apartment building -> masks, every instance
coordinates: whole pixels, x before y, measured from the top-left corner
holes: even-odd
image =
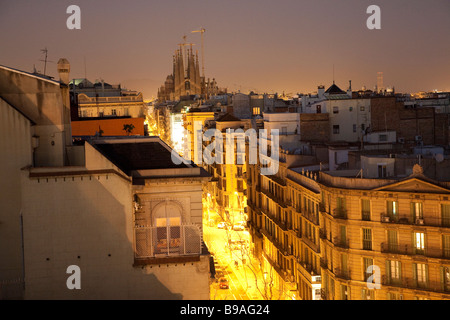
[[[411,170],[411,174],[404,176],[357,178],[358,170],[320,171],[317,166],[288,167],[285,179],[273,179],[258,174],[258,166],[250,166],[247,174],[249,189],[248,195],[249,223],[255,254],[264,257],[272,263],[280,278],[284,280],[284,287],[290,286],[288,291],[294,299],[333,299],[340,300],[449,299],[450,262],[449,243],[450,182],[434,180],[424,175],[422,167],[416,164]]]

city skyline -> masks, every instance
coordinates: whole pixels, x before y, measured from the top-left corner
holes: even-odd
[[[56,63],[61,56],[67,58],[72,65],[71,78],[103,79],[107,82],[143,92],[146,99],[156,96],[158,88],[172,69],[172,56],[186,34],[188,42],[195,43],[194,50],[201,52],[200,34],[190,32],[205,27],[205,56],[206,78],[215,78],[219,85],[233,91],[304,93],[314,92],[318,85],[330,86],[334,80],[345,91],[351,79],[354,91],[364,86],[371,90],[376,86],[377,72],[383,72],[385,86],[404,92],[450,90],[447,59],[450,51],[449,31],[450,23],[445,17],[450,11],[450,2],[436,0],[425,4],[421,1],[372,2],[366,1],[277,1],[217,2],[195,1],[183,2],[169,1],[97,2],[93,3],[81,0],[76,3],[65,1],[44,1],[30,3],[26,1],[2,2],[0,6],[0,26],[8,31],[0,36],[1,41],[8,44],[0,52],[0,64],[27,71],[37,70],[43,72],[44,66],[42,49],[48,48],[47,74],[56,76]],[[381,30],[370,30],[366,27],[367,7],[375,3],[381,8]],[[72,3],[81,8],[81,30],[69,30],[66,26],[68,15],[65,10]]]

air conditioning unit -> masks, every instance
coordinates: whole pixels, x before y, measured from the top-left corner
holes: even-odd
[[[422,136],[418,135],[419,136],[415,136],[415,141],[422,141]]]
[[[416,224],[420,225],[424,225],[424,220],[422,219],[417,219],[416,222]]]

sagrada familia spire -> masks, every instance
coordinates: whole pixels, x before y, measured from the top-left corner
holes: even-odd
[[[219,92],[215,79],[205,81],[204,77],[200,75],[200,68],[198,52],[194,54],[191,43],[189,48],[183,50],[183,46],[187,46],[187,44],[181,44],[179,49],[176,50],[173,56],[173,73],[167,76],[165,83],[158,90],[158,98],[160,101],[173,100],[179,100],[181,97],[195,95],[206,97]]]

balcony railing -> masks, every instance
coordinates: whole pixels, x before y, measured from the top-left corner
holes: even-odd
[[[324,269],[328,269],[328,263],[327,259],[323,258],[320,258],[320,266]]]
[[[350,280],[351,278],[350,274],[350,270],[348,269],[335,268],[335,269],[334,273],[336,277],[346,280]]]
[[[334,237],[333,242],[333,244],[337,247],[348,249],[349,247],[349,239],[345,239],[337,237]]]
[[[423,226],[439,227],[446,228],[450,228],[450,219],[444,218],[427,217],[425,213],[423,218],[418,218],[416,217],[412,218],[409,216],[402,215],[402,216],[385,213],[381,213],[381,223],[388,223],[405,224]]]
[[[381,243],[381,253],[388,253],[408,255],[421,255],[432,258],[446,259],[450,259],[450,248],[425,248],[427,247],[421,248],[417,248],[410,245],[402,244]]]
[[[308,212],[307,210],[303,210],[303,211],[302,215],[311,222],[315,224],[315,225],[319,225],[319,218],[318,214],[317,214],[313,212]]]
[[[159,227],[137,226],[135,228],[135,258],[148,258],[166,256],[172,256],[195,255],[201,254],[202,249],[201,242],[201,232],[198,226],[194,225],[182,225],[178,226],[169,226]]]
[[[404,277],[400,278],[394,278],[383,275],[382,278],[382,285],[404,288],[436,292],[445,293],[450,293],[446,290],[443,290],[440,282],[436,281],[430,281],[430,279],[423,279],[423,280],[411,278]]]
[[[333,211],[333,217],[340,219],[347,219],[347,210],[343,208],[335,208]]]

